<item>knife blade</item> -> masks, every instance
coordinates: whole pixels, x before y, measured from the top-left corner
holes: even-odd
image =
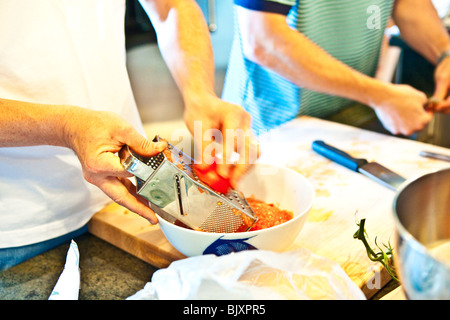
[[[351,170],[362,174],[392,190],[396,191],[398,188],[406,179],[396,173],[376,162],[369,162],[365,159],[360,159],[352,157],[351,155],[339,149],[327,144],[321,140],[317,140],[312,142],[312,149],[319,154]]]

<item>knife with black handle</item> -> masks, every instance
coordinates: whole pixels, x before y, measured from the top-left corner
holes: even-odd
[[[359,159],[353,157],[347,153],[320,140],[317,140],[312,143],[312,149],[319,154],[353,171],[363,174],[389,188],[395,191],[398,189],[401,184],[405,182],[405,179],[396,173],[375,162],[369,162],[365,159]]]

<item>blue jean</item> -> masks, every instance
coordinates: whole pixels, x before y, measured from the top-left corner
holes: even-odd
[[[79,229],[59,237],[48,240],[41,242],[20,247],[8,248],[4,248],[0,249],[0,272],[12,267],[31,258],[56,247],[62,244],[70,242],[74,238],[80,236],[88,231],[87,225],[86,225]]]

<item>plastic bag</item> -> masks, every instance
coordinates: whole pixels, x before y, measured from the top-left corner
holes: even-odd
[[[338,264],[327,258],[316,255],[305,249],[299,249],[282,253],[259,250],[243,251],[222,256],[208,255],[193,257],[173,262],[168,268],[158,270],[153,274],[152,281],[146,284],[144,288],[128,298],[130,300],[182,300],[186,299],[231,300],[245,299],[250,300],[308,299],[316,300],[323,299],[365,299],[364,295],[360,289],[347,275]]]

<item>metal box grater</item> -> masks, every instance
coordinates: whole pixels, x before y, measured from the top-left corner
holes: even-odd
[[[222,194],[215,191],[198,179],[192,168],[193,160],[181,151],[169,143],[167,149],[154,157],[143,157],[136,154],[125,145],[119,153],[123,167],[135,176],[137,181],[137,193],[149,201],[153,210],[163,218],[173,223],[186,226],[195,230],[219,233],[229,233],[239,231],[247,231],[256,223],[257,218],[242,193],[236,190],[231,190],[226,194]],[[154,141],[162,140],[156,136]]]

